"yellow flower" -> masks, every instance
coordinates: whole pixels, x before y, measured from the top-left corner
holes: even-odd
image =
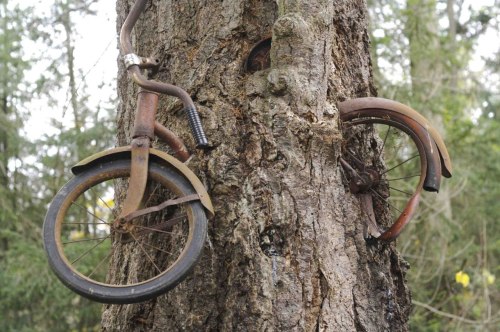
[[[85,237],[85,233],[82,231],[80,231],[74,230],[70,232],[69,239],[70,240],[72,241],[79,240],[83,239]]]
[[[104,200],[100,198],[99,199],[97,202],[97,204],[101,207],[111,209],[115,206],[114,201],[114,199],[112,198],[106,199]]]
[[[460,271],[455,274],[455,279],[457,283],[461,284],[464,288],[468,287],[468,286],[470,282],[470,278],[468,274],[462,271]]]
[[[494,284],[495,280],[495,276],[492,274],[487,270],[483,270],[483,276],[485,279],[487,284],[490,285]]]

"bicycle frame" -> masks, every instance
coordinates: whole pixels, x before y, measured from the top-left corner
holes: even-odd
[[[183,104],[188,117],[192,133],[196,141],[198,148],[208,148],[208,142],[205,135],[197,112],[194,104],[188,93],[179,87],[165,83],[148,80],[141,72],[141,69],[158,65],[158,61],[150,58],[141,58],[134,53],[131,41],[131,32],[139,17],[146,7],[147,0],[138,0],[134,5],[128,15],[122,27],[120,35],[120,45],[123,58],[129,74],[135,83],[145,90],[173,96],[179,98]]]
[[[202,125],[194,104],[188,93],[179,87],[170,84],[149,80],[142,74],[141,70],[157,67],[159,62],[155,59],[140,57],[133,52],[131,40],[131,32],[139,17],[145,8],[147,0],[138,0],[133,6],[122,27],[120,35],[120,47],[130,79],[141,87],[137,100],[137,109],[130,147],[125,149],[131,154],[131,169],[130,182],[121,213],[117,220],[123,220],[140,209],[148,178],[148,166],[150,155],[158,157],[165,162],[177,168],[181,174],[186,176],[198,193],[198,199],[213,216],[213,208],[209,197],[200,181],[184,164],[174,162],[164,154],[157,150],[150,149],[151,143],[155,135],[163,141],[172,149],[175,156],[182,162],[187,161],[190,155],[182,140],[164,126],[155,120],[159,98],[159,94],[171,95],[180,99],[188,116],[190,128],[196,143],[196,147],[203,149],[208,147],[208,141],[203,130]],[[123,151],[119,148],[103,153],[92,156],[81,162],[73,168],[74,173],[99,160],[112,158]]]

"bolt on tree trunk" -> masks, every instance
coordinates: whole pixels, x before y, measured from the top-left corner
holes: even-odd
[[[372,80],[367,29],[367,10],[365,1],[284,0],[166,1],[153,0],[135,29],[134,41],[139,55],[159,57],[163,65],[155,78],[181,86],[190,93],[198,107],[213,149],[208,152],[196,152],[189,165],[205,183],[216,207],[216,219],[210,222],[209,236],[203,255],[194,272],[176,288],[154,300],[134,305],[109,305],[104,308],[102,323],[104,331],[357,331],[406,331],[411,297],[403,279],[406,268],[392,245],[368,244],[363,237],[364,217],[358,198],[347,191],[338,163],[341,139],[336,101],[375,94]],[[127,144],[132,124],[136,87],[130,84],[122,67],[119,82],[120,105],[118,121],[120,144]],[[194,146],[181,104],[172,98],[164,98],[160,107],[160,119],[183,138],[193,152]],[[272,35],[271,67],[252,73],[244,72],[245,58],[255,42]],[[120,25],[134,1],[117,0]]]

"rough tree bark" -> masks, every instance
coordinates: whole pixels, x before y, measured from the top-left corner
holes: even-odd
[[[173,290],[155,300],[135,305],[109,305],[104,308],[102,323],[103,331],[406,331],[410,307],[410,295],[404,279],[406,267],[392,245],[368,244],[363,237],[363,216],[358,198],[348,192],[337,161],[341,143],[336,102],[350,98],[374,95],[367,29],[367,10],[365,1],[279,0],[224,0],[220,1],[168,0],[152,0],[135,30],[135,43],[138,53],[145,56],[155,54],[164,64],[156,79],[176,84],[189,91],[197,105],[213,149],[209,152],[196,152],[189,165],[205,183],[216,208],[216,219],[210,222],[209,237],[202,257],[193,274]],[[119,144],[126,144],[132,125],[136,87],[130,84],[122,67],[119,77]],[[254,43],[272,34],[271,68],[248,74],[243,69],[246,54]],[[160,119],[181,136],[194,151],[186,120],[177,101],[167,98],[162,101]],[[123,21],[134,0],[117,0],[118,27]]]

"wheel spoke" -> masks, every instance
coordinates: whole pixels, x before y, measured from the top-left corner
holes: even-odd
[[[152,263],[159,273],[161,273],[161,271],[157,265],[155,264],[153,259],[152,258],[145,249],[142,244],[142,242],[138,241],[138,240],[131,231],[129,234],[133,237],[136,243],[137,243],[139,247],[145,254],[151,263]]]
[[[150,201],[160,186],[161,185],[157,184],[154,189],[150,194],[148,198],[144,203],[144,206],[147,206]]]
[[[400,213],[404,213],[390,203],[388,200],[383,197],[377,192],[372,188],[369,190],[374,193],[376,195],[375,197],[380,199],[381,200],[385,203],[387,204],[392,208]]]
[[[150,227],[143,226],[137,225],[135,225],[135,227],[156,232],[168,234],[173,235],[176,233],[164,231],[163,230]]]
[[[94,191],[94,188],[91,188],[91,190],[97,197],[98,195],[99,200],[113,213],[113,210],[101,196]]]
[[[416,174],[414,175],[406,176],[397,178],[389,179],[384,179],[380,181],[387,182],[388,182],[400,180],[408,179],[421,176],[421,174]]]
[[[107,237],[103,239],[99,242],[86,251],[76,259],[71,262],[72,265],[84,257],[90,252],[105,241],[106,239],[110,237],[110,235],[107,236]]]
[[[376,158],[375,159],[375,160],[379,159],[379,158],[383,151],[388,137],[389,135],[389,133],[392,127],[390,126],[389,125],[385,135],[382,146],[380,149],[380,150]]]
[[[61,223],[64,225],[104,225],[101,223],[96,223],[80,222],[67,222],[65,223]]]
[[[86,211],[86,212],[95,218],[99,221],[100,221],[104,224],[108,224],[109,226],[109,223],[105,221],[91,212],[87,209],[74,201],[70,204],[75,205]]]
[[[87,274],[87,278],[90,278],[99,268],[102,264],[112,256],[113,252],[114,251],[110,251],[96,266],[88,276]]]
[[[161,252],[166,253],[170,255],[174,255],[173,254],[172,252],[169,252],[160,248],[157,247],[146,243],[142,243],[148,247],[153,248]]]
[[[356,132],[352,133],[347,137],[347,139],[343,140],[347,143],[348,143],[355,137],[356,133]]]
[[[405,194],[409,196],[411,196],[414,194],[410,193],[409,193],[405,191],[392,187],[389,186],[389,188],[398,192],[400,192]]]
[[[385,171],[380,174],[381,175],[385,174],[401,166],[409,161],[414,159],[420,155],[418,154],[417,154],[413,156],[400,163],[393,167]]]
[[[347,152],[354,160],[354,161],[360,169],[364,169],[365,167],[364,163],[355,155],[352,152],[348,151]]]
[[[71,241],[61,243],[64,244],[70,244],[84,242],[94,241],[103,240],[107,239],[109,236],[108,234],[108,236],[99,238],[86,239]]]

